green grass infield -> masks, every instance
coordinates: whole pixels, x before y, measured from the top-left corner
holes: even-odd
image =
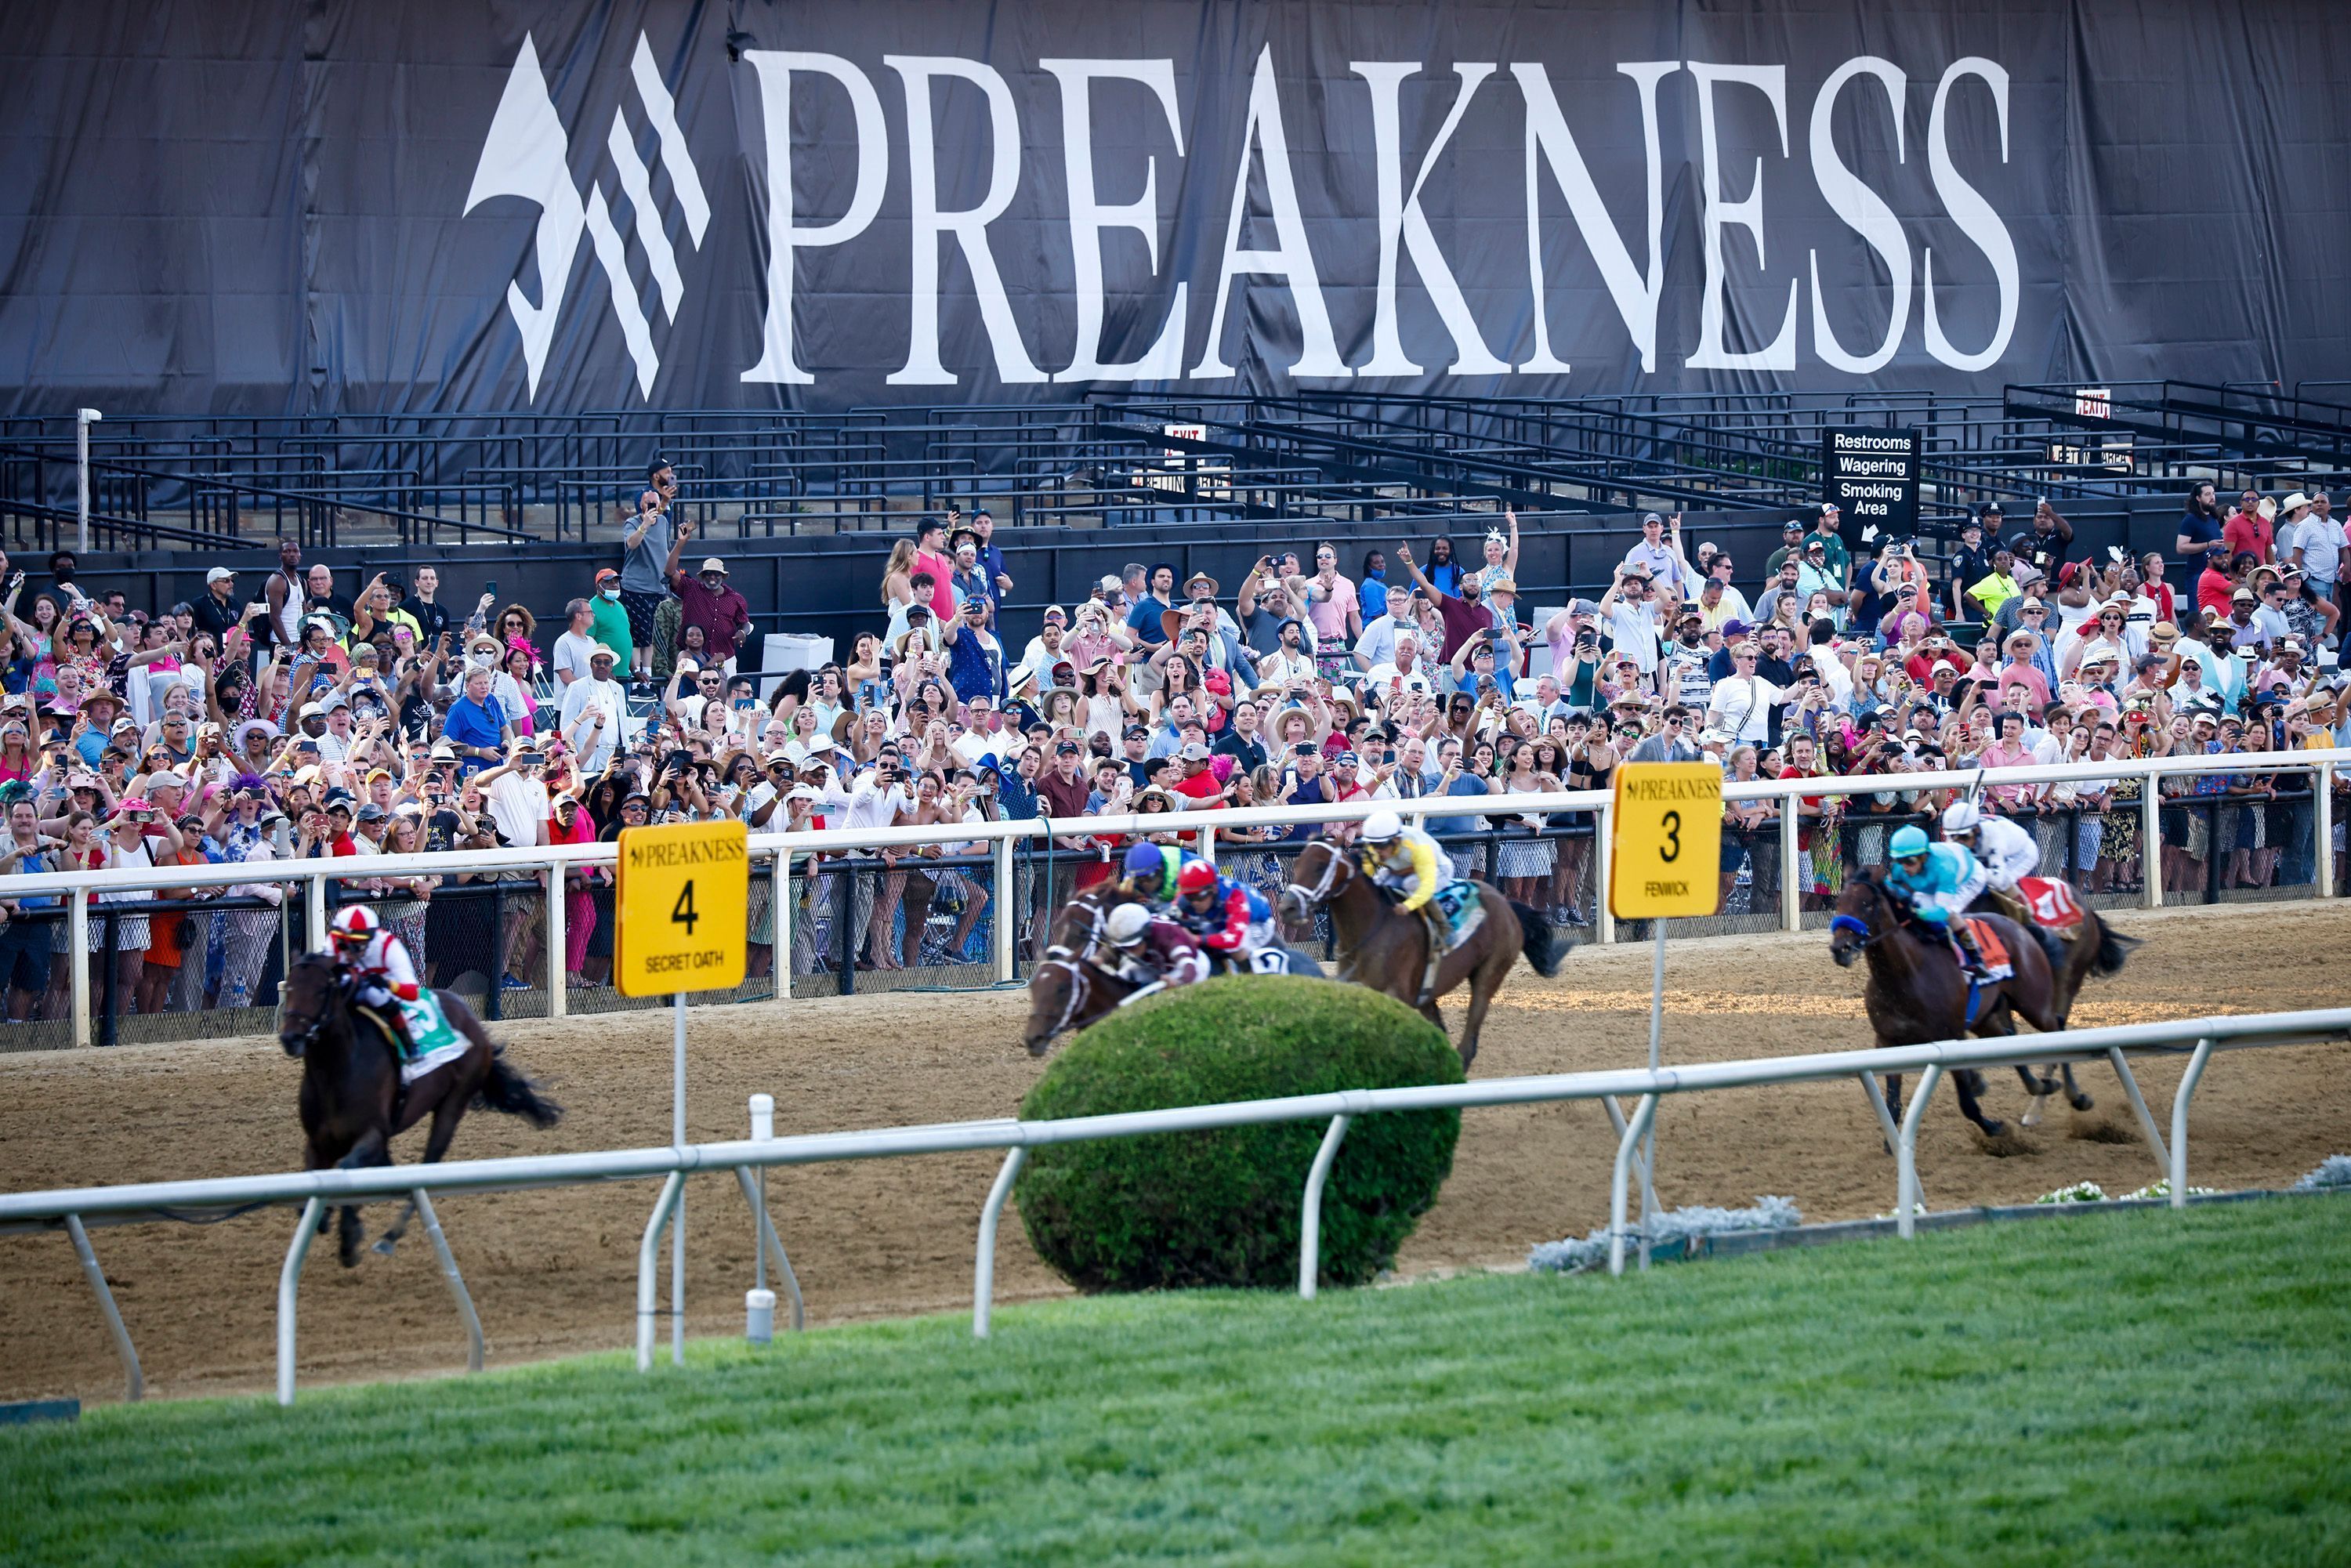
[[[822,1330],[758,1351],[716,1340],[641,1378],[619,1354],[392,1385],[306,1390],[291,1412],[255,1398],[98,1408],[76,1425],[0,1431],[0,1563],[1093,1563],[1144,1559],[1286,1563],[2312,1564],[2351,1561],[2351,1202],[2318,1199],[2102,1215],[1660,1269],[1643,1278],[1495,1277],[1296,1299],[1220,1292],[1065,1301],[1002,1310],[985,1344],[956,1316]]]

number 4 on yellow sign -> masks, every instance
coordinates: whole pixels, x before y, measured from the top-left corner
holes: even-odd
[[[623,995],[640,997],[738,988],[746,970],[748,889],[747,831],[742,821],[662,825],[624,830],[619,842],[615,895],[616,923],[615,980]]]

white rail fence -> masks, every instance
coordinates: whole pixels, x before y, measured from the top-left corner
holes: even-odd
[[[754,863],[769,862],[781,887],[797,862],[820,855],[933,845],[986,844],[992,860],[994,909],[1015,908],[1014,847],[1021,840],[1180,832],[1198,835],[1200,852],[1215,856],[1214,829],[1353,822],[1384,806],[1412,820],[1572,811],[1593,812],[1593,885],[1606,887],[1613,797],[1603,790],[1209,810],[1155,815],[1002,821],[960,825],[753,834],[749,842]],[[2313,787],[2314,897],[2335,896],[2332,846],[2336,774],[2351,758],[2351,747],[2335,749],[2064,764],[2012,768],[1754,781],[1726,786],[1726,800],[1780,801],[1780,864],[1799,864],[1800,817],[1784,805],[1799,798],[1840,797],[1976,786],[2140,779],[2141,904],[2153,909],[2163,904],[2160,812],[2181,802],[2160,794],[2162,780],[2212,773],[2307,775]],[[567,867],[613,864],[616,845],[600,844],[266,862],[266,867],[217,865],[0,876],[0,898],[30,895],[67,898],[74,1046],[91,1044],[89,923],[95,895],[158,890],[219,889],[262,881],[284,886],[477,873],[534,873],[544,878]],[[569,1016],[564,898],[544,899],[547,1010],[551,1019]],[[997,918],[992,959],[998,984],[1015,979],[1015,919]],[[1802,879],[1781,876],[1779,920],[1787,932],[1802,929]],[[792,951],[793,901],[777,897],[772,950],[781,956]],[[308,946],[326,945],[327,899],[306,898]],[[1617,938],[1604,898],[1596,900],[1594,938],[1604,945]],[[789,1000],[789,985],[778,986],[778,1001]]]
[[[2187,1202],[2189,1105],[2216,1051],[2351,1040],[2351,1009],[2196,1019],[1999,1039],[1679,1066],[1510,1078],[1447,1085],[1345,1092],[1052,1121],[994,1120],[664,1147],[0,1194],[0,1234],[64,1229],[71,1239],[123,1363],[130,1398],[139,1398],[143,1384],[132,1343],[88,1239],[87,1226],[133,1223],[265,1205],[303,1205],[280,1274],[277,1297],[277,1399],[289,1405],[295,1396],[298,1286],[311,1239],[328,1206],[413,1197],[469,1334],[469,1365],[481,1366],[479,1321],[431,1207],[431,1193],[502,1191],[661,1176],[664,1184],[641,1242],[636,1313],[638,1370],[651,1369],[656,1326],[656,1262],[661,1239],[690,1173],[733,1171],[754,1215],[759,1257],[774,1259],[801,1321],[799,1286],[753,1175],[768,1167],[996,1149],[1008,1151],[982,1208],[976,1246],[973,1334],[989,1334],[997,1231],[1005,1202],[1030,1147],[1307,1120],[1328,1124],[1301,1195],[1301,1296],[1314,1295],[1322,1186],[1351,1121],[1374,1113],[1599,1100],[1618,1133],[1610,1191],[1611,1272],[1622,1272],[1627,1243],[1640,1239],[1628,1219],[1628,1186],[1660,1100],[1669,1096],[1844,1079],[1859,1081],[1896,1155],[1897,1230],[1907,1239],[1923,1201],[1915,1155],[1919,1126],[1940,1080],[1949,1072],[2014,1065],[2105,1061],[2115,1068],[2176,1207]],[[2188,1054],[2165,1139],[2128,1064],[2133,1057]],[[1898,1124],[1882,1097],[1876,1074],[1922,1074]]]

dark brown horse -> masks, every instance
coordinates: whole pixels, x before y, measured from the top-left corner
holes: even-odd
[[[1975,1035],[1988,1038],[2011,1036],[2020,1017],[2039,1031],[2053,1032],[2060,1025],[2050,964],[2036,937],[2001,916],[1982,916],[2009,953],[2012,973],[1980,988],[1972,1025],[1969,1022],[1970,980],[1948,937],[1922,927],[1912,916],[1909,904],[1872,873],[1853,879],[1839,900],[1830,942],[1831,956],[1841,967],[1865,955],[1869,977],[1864,1002],[1880,1047],[1928,1043]],[[2001,1135],[2005,1124],[1984,1115],[1978,1103],[1985,1086],[1981,1073],[1961,1069],[1951,1073],[1961,1113],[1989,1138]],[[2057,1085],[2021,1066],[2017,1070],[2028,1090],[2040,1096],[2053,1092]],[[1900,1074],[1888,1074],[1886,1092],[1894,1115],[1900,1117]]]
[[[2070,1027],[2070,1016],[2082,987],[2092,976],[2111,976],[2123,970],[2129,953],[2140,943],[2108,927],[2095,910],[2083,904],[2083,926],[2070,941],[2053,933],[2043,949],[2051,953],[2054,994],[2051,1006],[2060,1030]],[[2095,1100],[2079,1088],[2070,1062],[2058,1065],[2068,1103],[2078,1113],[2094,1109]],[[2053,1087],[2045,1065],[2037,1082],[2026,1074],[2028,1086],[2035,1092],[2034,1102],[2019,1119],[2026,1127],[2038,1124],[2042,1103]],[[1972,906],[1981,912],[2004,913],[1988,905],[1989,894]]]
[[[280,1042],[288,1054],[305,1061],[298,1106],[306,1136],[304,1169],[355,1168],[392,1164],[389,1140],[429,1114],[434,1118],[422,1163],[442,1159],[465,1111],[474,1104],[524,1117],[539,1129],[555,1125],[561,1108],[540,1097],[534,1083],[506,1063],[480,1021],[460,998],[447,990],[435,993],[451,1023],[470,1041],[466,1051],[402,1087],[395,1047],[378,1020],[354,1003],[349,972],[325,954],[307,954],[295,960],[287,977]],[[364,1232],[356,1206],[340,1208],[340,1259],[347,1269],[358,1263]],[[378,1246],[387,1252],[405,1228],[413,1204]]]
[[[1144,987],[1141,982],[1132,981],[1066,946],[1056,944],[1033,968],[1028,987],[1032,1009],[1024,1034],[1024,1044],[1031,1056],[1041,1057],[1059,1035],[1081,1030],[1112,1012]]]
[[[1437,1000],[1467,982],[1472,991],[1459,1050],[1465,1067],[1475,1059],[1480,1030],[1495,994],[1520,955],[1545,977],[1556,975],[1560,956],[1551,926],[1536,910],[1513,903],[1488,883],[1476,883],[1486,916],[1478,930],[1442,960],[1425,999],[1422,993],[1428,977],[1429,931],[1420,915],[1405,912],[1361,870],[1353,850],[1333,841],[1317,838],[1293,861],[1280,908],[1284,919],[1302,924],[1318,906],[1329,909],[1341,957],[1338,978],[1367,986],[1413,1007],[1444,1028]]]

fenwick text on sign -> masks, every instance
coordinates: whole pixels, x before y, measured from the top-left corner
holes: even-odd
[[[1719,907],[1722,775],[1715,764],[1701,762],[1624,764],[1615,774],[1608,896],[1611,912],[1620,919],[1709,915]]]
[[[625,829],[618,841],[616,978],[623,995],[637,997],[737,988],[746,970],[748,878],[747,829],[738,821],[673,824]]]

